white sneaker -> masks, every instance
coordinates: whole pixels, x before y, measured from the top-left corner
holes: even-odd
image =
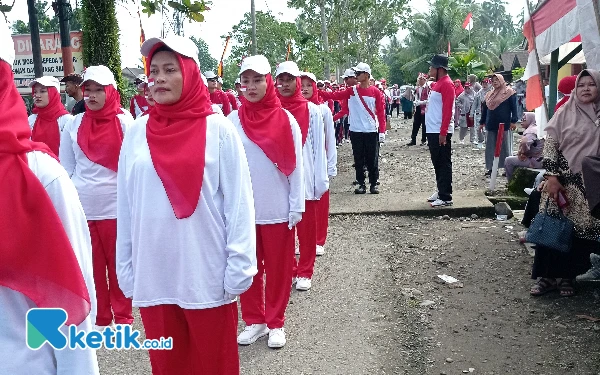
[[[434,207],[439,207],[450,206],[454,203],[451,201],[444,201],[440,199],[436,199],[436,200],[430,203],[430,206],[436,208]]]
[[[268,347],[273,348],[281,348],[286,345],[286,340],[284,328],[277,328],[269,331]]]
[[[301,291],[306,291],[310,289],[311,289],[311,279],[307,278],[299,277],[298,279],[297,277],[296,290]]]
[[[464,145],[464,143],[465,145],[464,140],[460,140],[459,143],[459,144]]]
[[[316,254],[317,256],[321,256],[324,255],[324,246],[318,245],[316,247]]]
[[[266,324],[251,324],[253,325],[246,326],[243,332],[238,335],[237,339],[238,345],[249,345],[255,342],[260,338],[265,336],[269,334],[269,330]]]
[[[295,255],[300,255],[300,252],[299,247],[295,247]]]
[[[438,192],[436,192],[430,196],[427,200],[427,202],[433,202],[437,200],[438,198]]]

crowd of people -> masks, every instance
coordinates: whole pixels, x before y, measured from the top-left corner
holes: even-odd
[[[48,345],[34,352],[23,345],[25,313],[33,307],[59,307],[68,313],[67,323],[89,332],[133,324],[133,306],[139,309],[147,339],[173,338],[173,349],[149,351],[153,374],[239,374],[238,345],[250,345],[266,335],[268,348],[283,348],[286,344],[285,315],[293,286],[298,291],[311,290],[317,257],[324,254],[328,227],[330,182],[337,174],[337,148],[349,137],[353,153],[357,194],[379,193],[379,149],[393,111],[414,123],[409,146],[416,145],[419,131],[421,144],[428,146],[438,188],[427,200],[433,208],[452,205],[452,135],[457,128],[461,145],[466,137],[479,148],[485,144],[486,169],[489,175],[500,123],[506,124],[500,165],[510,178],[519,165],[545,169],[542,198],[556,200],[565,193],[571,208],[567,214],[575,223],[577,250],[565,257],[537,248],[532,277],[540,278],[531,293],[536,296],[558,288],[562,295],[573,295],[573,278],[589,270],[592,262],[600,266],[599,248],[600,220],[591,216],[582,177],[583,156],[599,154],[598,114],[600,73],[586,69],[573,82],[575,92],[549,124],[547,139],[538,139],[534,114],[527,112],[522,117],[523,136],[517,155],[512,156],[512,135],[518,119],[517,94],[497,73],[479,83],[474,75],[464,83],[450,80],[447,55],[433,55],[428,73],[419,73],[415,88],[387,87],[386,80],[374,81],[369,64],[360,63],[344,72],[344,85],[318,80],[314,74],[301,71],[294,61],[279,62],[274,71],[266,57],[259,55],[244,58],[235,85],[237,96],[222,90],[222,80],[213,72],[201,72],[196,45],[188,38],[176,36],[147,39],[141,47],[149,75],[136,78],[138,93],[131,99],[129,111],[123,108],[113,73],[104,65],[89,66],[83,74],[64,77],[67,94],[77,101],[70,114],[60,101],[60,80],[47,76],[33,79],[31,86],[35,109],[29,118],[13,81],[14,50],[0,50],[0,173],[0,210],[12,214],[0,216],[0,228],[4,234],[0,252],[0,311],[2,373],[99,373],[94,350],[56,350]],[[238,334],[238,300],[245,328]],[[9,30],[0,30],[0,41],[10,40]]]

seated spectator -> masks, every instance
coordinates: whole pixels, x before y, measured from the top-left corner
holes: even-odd
[[[537,127],[534,112],[524,112],[521,125],[524,130],[520,143],[517,156],[510,156],[505,159],[505,165],[506,176],[509,181],[511,180],[515,167],[542,168],[542,153],[544,145],[544,140],[537,137]]]

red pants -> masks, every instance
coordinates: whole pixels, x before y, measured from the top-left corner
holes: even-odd
[[[292,257],[293,261],[293,273],[294,277],[312,278],[316,256],[317,234],[317,213],[319,202],[318,200],[305,200],[305,211],[302,216],[302,220],[296,225],[298,235],[300,256],[297,264],[295,256]]]
[[[147,339],[172,338],[172,350],[149,350],[153,375],[238,375],[240,372],[237,339],[237,326],[238,322],[237,303],[232,303],[214,308],[204,309],[184,309],[176,305],[160,305],[149,307],[141,307],[140,311]]]
[[[95,325],[104,326],[110,325],[113,320],[113,311],[115,324],[129,324],[133,323],[132,308],[132,301],[124,296],[118,284],[116,272],[116,219],[109,219],[107,220],[100,220],[88,221],[88,225],[91,237],[92,250],[93,273],[96,292],[97,306],[97,315]],[[107,269],[108,271],[108,286],[107,283]]]
[[[295,247],[294,230],[288,229],[288,223],[262,225],[256,225],[256,237],[257,243],[256,250],[258,273],[254,276],[252,286],[240,296],[242,318],[247,325],[258,324],[267,324],[269,329],[283,328],[285,320],[285,312],[290,297],[292,278],[292,263],[289,259],[294,256]],[[263,280],[266,273],[266,286]]]
[[[323,246],[325,245],[328,229],[329,214],[330,200],[330,193],[328,189],[323,195],[318,202],[317,213],[317,245]]]

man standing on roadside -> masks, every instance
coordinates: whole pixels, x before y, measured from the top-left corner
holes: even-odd
[[[66,87],[65,89],[66,93],[76,101],[76,103],[71,110],[71,114],[74,116],[80,113],[85,112],[85,102],[83,99],[83,94],[80,86],[83,80],[80,74],[72,73],[60,80],[63,83],[65,83]]]
[[[428,200],[432,208],[452,205],[452,172],[451,149],[451,139],[454,128],[454,122],[455,92],[453,83],[447,73],[448,69],[448,56],[439,54],[434,56],[430,62],[429,76],[434,78],[435,83],[432,87],[426,111],[426,124],[427,140],[436,177],[437,191]]]
[[[411,135],[411,141],[406,145],[409,146],[417,145],[416,140],[420,128],[422,132],[421,137],[421,145],[426,145],[426,137],[425,118],[426,108],[430,93],[431,90],[427,75],[423,73],[419,73],[417,81],[417,86],[415,90],[415,102],[414,100],[415,110],[413,124],[413,129]]]

